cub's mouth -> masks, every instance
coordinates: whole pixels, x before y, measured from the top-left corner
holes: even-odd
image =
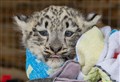
[[[49,59],[50,58],[63,58],[59,55],[50,55]]]
[[[73,59],[73,55],[72,54],[66,55],[62,55],[55,54],[51,55],[44,55],[45,61],[48,61],[48,59],[59,59],[57,60],[62,59],[65,61],[72,59]]]
[[[66,58],[61,56],[61,55],[54,54],[52,55],[44,55],[45,60],[46,62],[50,60],[48,59],[53,59],[51,60],[55,59],[59,59],[57,60],[61,59],[66,60]]]
[[[50,55],[49,57],[45,58],[46,64],[50,67],[56,69],[62,66],[66,60],[65,58],[59,55]]]
[[[75,55],[75,53],[69,52],[65,53],[67,54],[60,54],[62,55],[57,54],[45,55],[44,54],[45,61],[47,64],[49,66],[53,68],[59,68],[61,66],[68,60],[74,59]]]

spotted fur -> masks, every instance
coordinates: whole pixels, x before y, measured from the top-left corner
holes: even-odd
[[[46,8],[43,10],[42,11],[33,13],[31,16],[25,16],[23,15],[19,16],[15,16],[14,18],[19,28],[22,32],[23,36],[22,40],[25,47],[30,49],[37,57],[39,59],[46,62],[49,66],[53,68],[57,68],[61,66],[65,61],[69,59],[73,59],[75,56],[75,46],[77,41],[80,36],[94,25],[97,23],[101,16],[99,15],[90,14],[88,17],[89,18],[86,18],[78,11],[72,8],[71,8],[64,6],[51,6],[47,8]]]

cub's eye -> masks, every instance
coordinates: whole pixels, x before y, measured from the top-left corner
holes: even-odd
[[[39,35],[40,34],[43,36],[48,36],[48,32],[45,30],[43,31],[39,31]]]
[[[72,36],[74,32],[68,31],[66,31],[65,34],[66,37],[68,37]]]

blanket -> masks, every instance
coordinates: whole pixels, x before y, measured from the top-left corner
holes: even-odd
[[[93,66],[87,76],[86,75],[84,79],[87,80],[89,80],[89,82],[95,82],[99,80],[100,78],[102,81],[103,82],[118,82],[120,81],[120,77],[119,73],[120,67],[119,68],[120,64],[120,31],[114,30],[110,31],[110,27],[109,29],[108,27],[106,31],[108,35],[107,36],[105,40],[105,43],[104,48],[102,52],[98,61],[94,67]]]
[[[49,77],[50,74],[54,72],[55,71],[51,68],[44,62],[40,60],[38,60],[36,56],[35,57],[35,53],[34,55],[29,49],[26,49],[26,71],[27,77],[31,80],[37,79],[40,78],[45,78]]]

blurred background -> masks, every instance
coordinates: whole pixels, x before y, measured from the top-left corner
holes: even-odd
[[[116,29],[120,29],[120,0],[0,0],[0,82],[6,82],[5,80],[9,79],[13,80],[8,82],[23,82],[27,80],[27,78],[25,72],[25,48],[22,46],[21,41],[21,36],[22,34],[18,31],[15,28],[12,17],[16,15],[22,14],[29,15],[33,13],[35,11],[39,11],[51,5],[65,5],[79,10],[84,13],[87,13],[94,12],[102,15],[103,17],[98,26],[101,27],[106,25],[110,25],[111,27]]]

